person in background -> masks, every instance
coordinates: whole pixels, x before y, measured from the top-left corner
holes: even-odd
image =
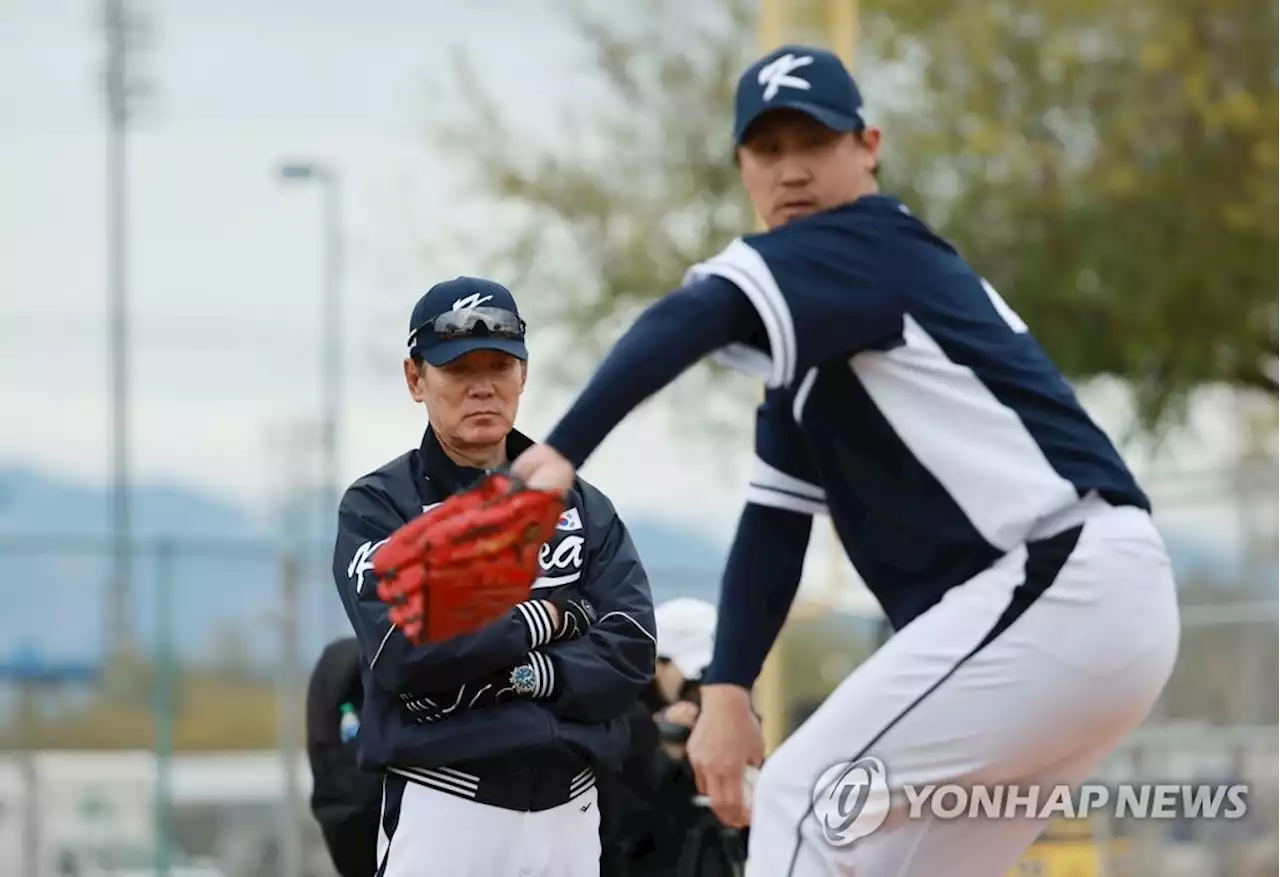
[[[306,730],[307,752],[313,780],[310,802],[311,811],[320,828],[333,865],[340,877],[374,877],[377,870],[376,851],[383,781],[381,774],[362,770],[357,761],[357,740],[363,696],[359,642],[353,636],[334,640],[323,650],[314,667],[308,684],[306,708]]]
[[[605,850],[602,873],[606,877],[677,877],[684,874],[715,875],[727,871],[718,836],[723,829],[709,812],[694,803],[697,790],[693,771],[685,757],[685,743],[698,718],[700,678],[712,655],[717,617],[716,607],[707,601],[678,597],[656,607],[657,661],[654,679],[630,712],[631,748],[616,782],[610,788],[606,830],[602,844]]]
[[[707,601],[691,598],[677,598],[663,603],[655,609],[658,637],[655,682],[663,704],[655,717],[659,722],[692,730],[700,708],[699,686],[702,674],[712,657],[717,617],[716,607]],[[664,743],[672,757],[684,760],[683,743]]]
[[[527,330],[511,290],[492,280],[465,276],[437,283],[419,298],[410,315],[402,378],[412,402],[427,414],[421,440],[404,453],[353,482],[339,505],[332,573],[359,647],[364,694],[358,752],[360,765],[385,776],[377,856],[380,877],[596,877],[600,871],[600,817],[596,783],[614,773],[627,747],[626,715],[654,673],[655,633],[648,579],[625,524],[606,495],[584,479],[575,479],[552,537],[542,544],[529,599],[477,630],[439,642],[415,646],[390,621],[372,574],[377,551],[400,527],[507,464],[534,442],[514,427],[528,372]]]

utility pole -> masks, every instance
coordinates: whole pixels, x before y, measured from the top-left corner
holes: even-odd
[[[302,873],[302,845],[300,817],[302,805],[299,776],[302,731],[301,720],[303,709],[297,694],[305,684],[299,677],[300,645],[299,641],[300,581],[301,572],[296,558],[287,552],[280,562],[280,606],[278,618],[280,637],[279,693],[277,698],[279,727],[279,746],[284,784],[284,793],[281,808],[281,852],[280,877],[299,877]]]
[[[111,527],[113,538],[113,561],[106,617],[106,643],[110,655],[119,656],[128,651],[131,644],[132,532],[132,512],[130,498],[130,461],[128,337],[128,163],[127,136],[132,109],[143,88],[130,61],[148,32],[142,19],[126,7],[126,0],[103,0],[103,26],[105,35],[106,59],[103,81],[107,116],[107,133],[105,159],[107,199],[109,334],[109,363],[111,386],[111,418],[112,480]]]
[[[281,181],[309,183],[320,187],[321,263],[319,299],[321,318],[320,368],[321,481],[322,495],[317,560],[322,579],[326,579],[330,531],[336,526],[337,510],[341,496],[341,436],[344,417],[342,388],[343,362],[342,322],[344,273],[343,194],[342,178],[336,165],[316,160],[295,160],[282,163],[276,170]],[[342,630],[344,622],[334,600],[328,599],[321,605],[330,607],[328,614],[336,614],[336,630]]]

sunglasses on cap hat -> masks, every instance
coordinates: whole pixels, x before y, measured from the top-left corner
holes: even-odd
[[[520,341],[525,337],[526,323],[513,312],[499,308],[483,307],[472,307],[446,311],[414,329],[409,335],[409,347],[413,348],[421,332],[428,331],[437,339],[445,341],[484,336],[502,340]]]

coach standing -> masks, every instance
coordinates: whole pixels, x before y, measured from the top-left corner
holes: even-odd
[[[605,494],[578,478],[553,537],[540,550],[541,575],[529,600],[477,632],[415,648],[390,622],[371,575],[373,554],[397,528],[520,454],[533,443],[513,428],[527,373],[525,325],[509,290],[489,280],[461,277],[435,285],[413,308],[404,373],[410,396],[427,410],[429,425],[419,446],[353,483],[341,501],[332,573],[361,647],[365,699],[360,736],[361,765],[384,773],[383,809],[378,847],[379,877],[498,877],[586,877],[598,874],[600,853],[596,771],[616,769],[626,747],[625,714],[655,674],[654,616],[648,581],[625,527]]]

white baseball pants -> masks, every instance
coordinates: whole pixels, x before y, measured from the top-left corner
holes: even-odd
[[[1179,642],[1178,609],[1168,556],[1149,516],[1138,509],[1101,506],[1080,526],[1013,551],[905,627],[851,675],[765,763],[754,796],[747,877],[937,877],[1003,877],[1044,827],[1035,818],[935,818],[927,807],[912,819],[901,790],[905,784],[1079,784],[1148,713],[1171,674]],[[828,768],[867,756],[882,760],[894,807],[878,830],[847,845],[830,844],[812,811],[815,784]]]
[[[393,775],[384,782],[383,818],[378,842],[379,877],[588,877],[600,877],[599,808],[595,787],[559,806],[539,812],[521,812],[487,805],[406,781]]]

